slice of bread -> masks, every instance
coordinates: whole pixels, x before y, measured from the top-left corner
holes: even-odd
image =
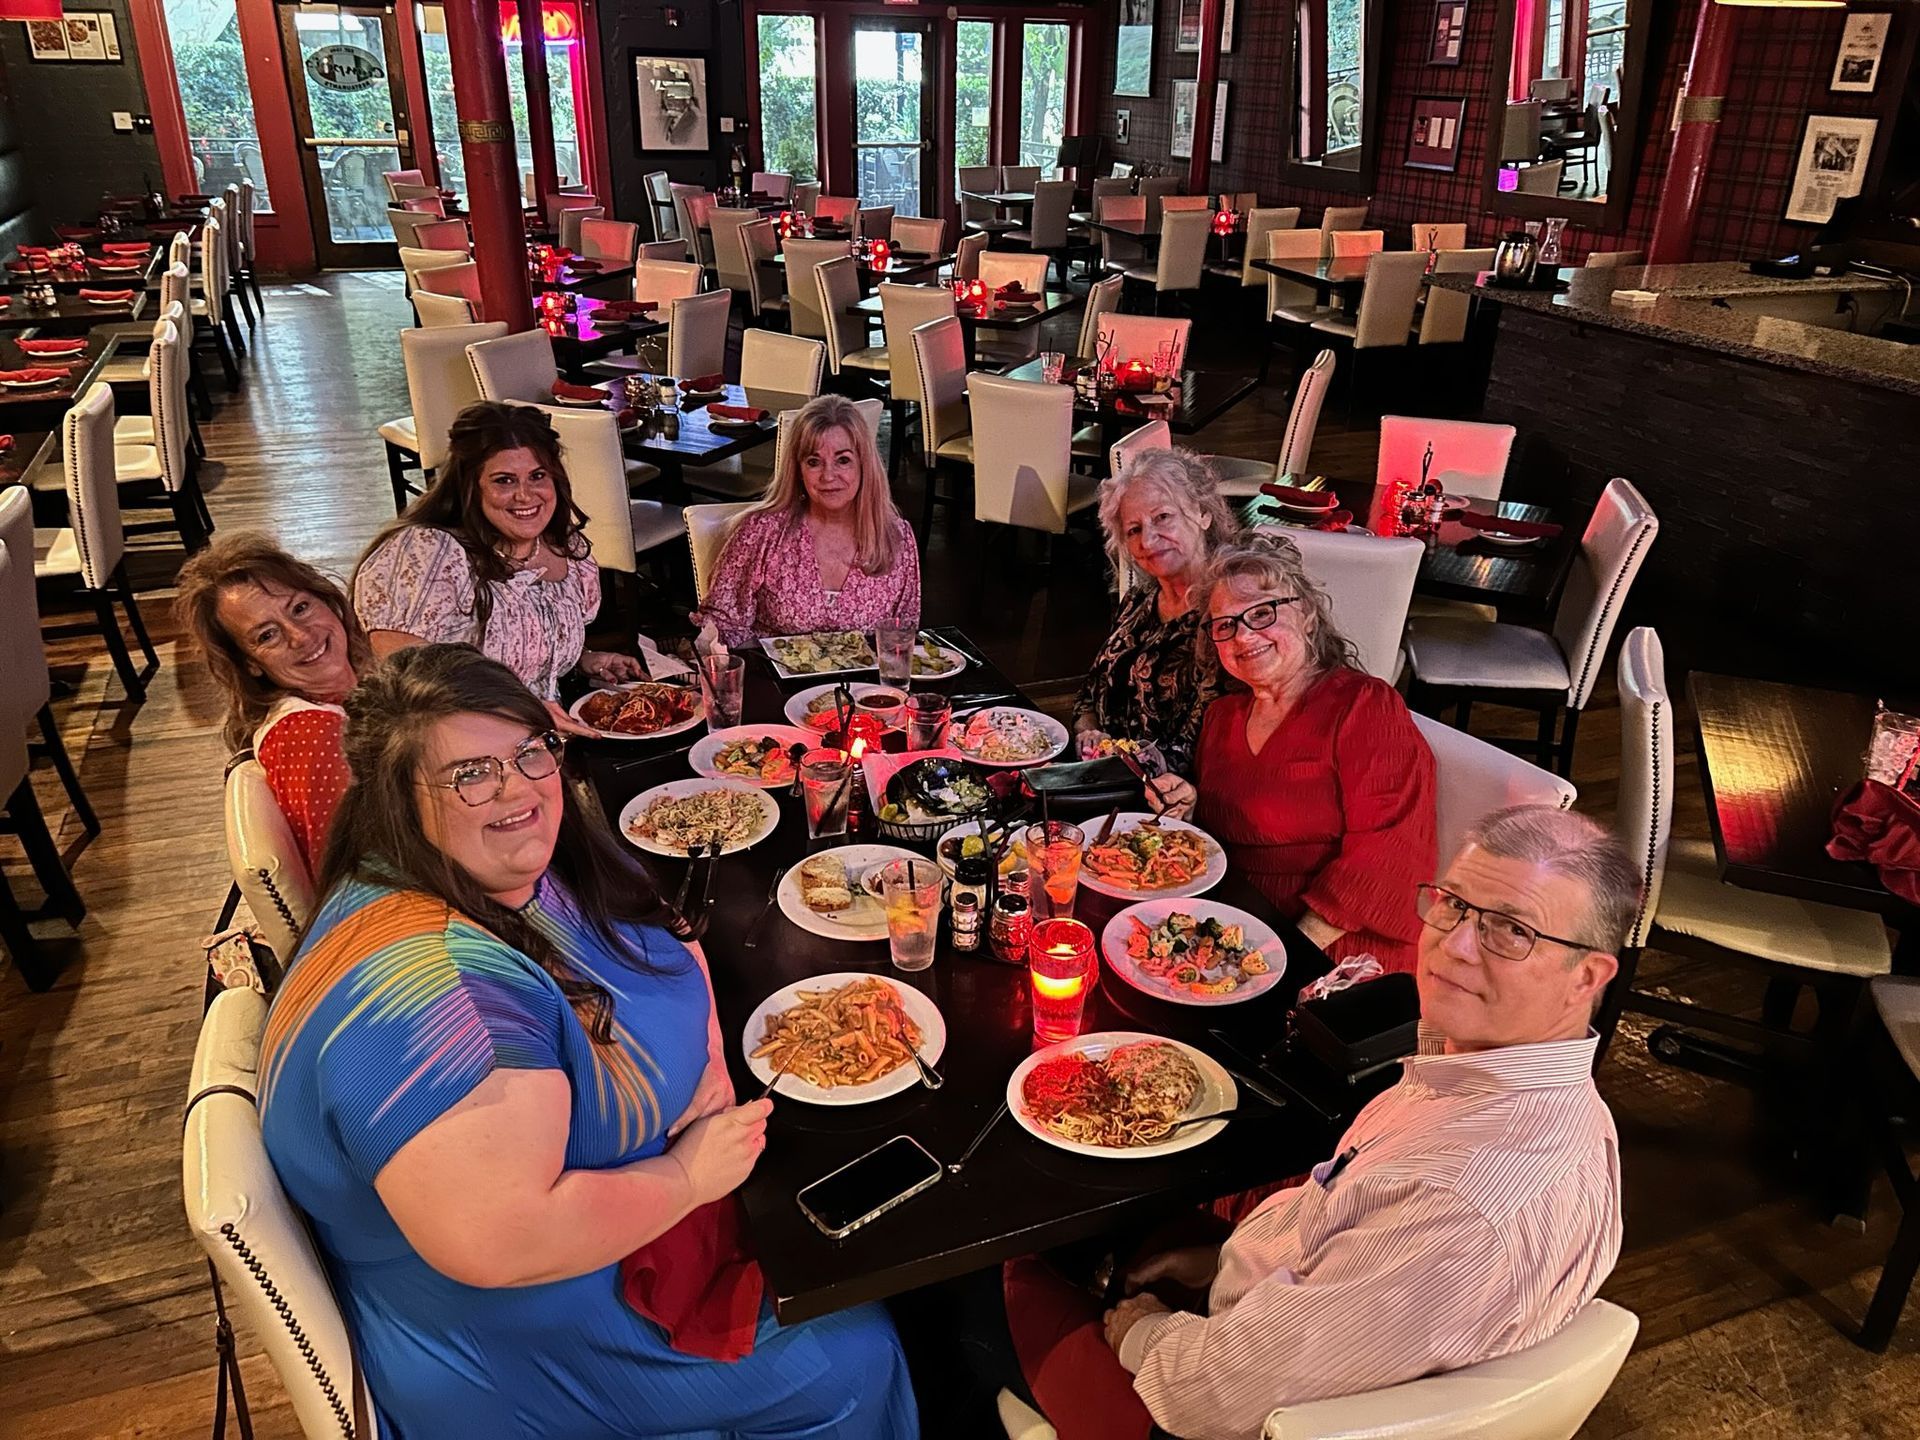
[[[799,881],[803,903],[811,910],[818,913],[835,913],[852,907],[853,899],[846,868],[839,858],[829,852],[809,858],[800,866]]]

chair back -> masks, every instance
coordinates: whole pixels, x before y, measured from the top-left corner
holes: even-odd
[[[350,1335],[305,1221],[286,1195],[263,1144],[257,1103],[259,1054],[268,1008],[265,998],[250,988],[234,988],[216,996],[203,1021],[189,1080],[183,1152],[183,1195],[188,1224],[206,1252],[242,1326],[262,1344],[286,1392],[303,1434],[377,1440],[377,1419],[353,1358]]]
[[[1558,196],[1565,165],[1564,159],[1555,159],[1521,167],[1517,173],[1517,190],[1521,193]]]
[[[1168,213],[1182,213],[1194,211],[1210,212],[1213,207],[1210,197],[1172,194],[1162,197],[1160,211],[1162,220]]]
[[[1144,216],[1150,229],[1158,226],[1165,198],[1169,196],[1176,196],[1181,193],[1182,179],[1175,176],[1157,176],[1142,180],[1137,194],[1146,202]]]
[[[1028,228],[1030,247],[1036,250],[1055,251],[1064,249],[1068,242],[1069,218],[1076,186],[1071,180],[1040,181],[1034,188],[1035,199]]]
[[[459,219],[451,219],[420,225],[413,230],[417,248],[456,252],[464,256],[470,250],[470,237],[467,221]]]
[[[13,762],[16,750],[25,757],[25,736],[36,715],[51,698],[51,679],[40,621],[35,573],[35,546],[31,491],[25,484],[0,488],[0,674],[7,675],[8,683],[0,692],[0,770],[0,801],[11,795],[28,768],[22,757],[16,772]]]
[[[437,294],[423,289],[414,293],[413,305],[421,327],[437,328],[475,323],[474,304],[462,296]]]
[[[124,555],[125,546],[114,457],[114,401],[110,386],[95,382],[63,418],[63,464],[70,525],[78,554],[82,583],[92,590],[101,590],[111,580]]]
[[[1324,232],[1293,229],[1271,229],[1265,236],[1266,258],[1299,262],[1316,262],[1323,257]],[[1262,272],[1266,278],[1268,293],[1267,301],[1270,314],[1283,308],[1312,310],[1319,305],[1318,293],[1313,286],[1269,272]]]
[[[635,262],[656,262],[685,263],[685,247],[678,239],[642,242],[636,249]]]
[[[1242,288],[1260,284],[1267,276],[1255,267],[1255,261],[1266,257],[1266,236],[1273,230],[1291,230],[1298,227],[1301,210],[1299,206],[1251,208],[1247,212],[1246,233],[1242,264]]]
[[[1260,1433],[1261,1440],[1572,1440],[1613,1383],[1634,1341],[1639,1323],[1636,1315],[1602,1299],[1590,1300],[1562,1329],[1540,1343],[1473,1365],[1359,1395],[1314,1401],[1270,1413]]]
[[[1321,243],[1320,252],[1323,256],[1334,254],[1331,237],[1335,232],[1359,231],[1366,225],[1367,207],[1363,206],[1329,206],[1324,209],[1320,226]]]
[[[693,377],[721,373],[725,369],[727,337],[732,295],[731,290],[721,289],[709,293],[682,297],[671,302],[669,316],[669,373],[681,377]]]
[[[403,245],[399,246],[398,257],[405,277],[408,294],[419,287],[420,275],[429,270],[470,263],[466,253],[445,249]]]
[[[481,296],[477,262],[468,261],[448,266],[435,267],[419,271],[415,292],[461,298],[477,308],[481,302]]]
[[[1638,491],[1625,479],[1617,477],[1607,484],[1584,531],[1579,552],[1564,585],[1551,631],[1565,654],[1570,680],[1568,708],[1583,709],[1598,679],[1610,638],[1634,580],[1659,530],[1657,518]]]
[[[709,219],[713,258],[719,286],[746,294],[751,287],[745,271],[746,255],[739,238],[740,232],[745,225],[758,222],[761,218],[757,210],[716,206]]]
[[[1225,192],[1220,196],[1222,207],[1242,213],[1250,212],[1259,206],[1259,195],[1256,190],[1246,192]]]
[[[560,442],[575,503],[586,517],[584,532],[591,546],[593,560],[602,568],[632,574],[637,570],[637,554],[619,425],[614,412],[600,407],[541,406]]]
[[[483,323],[402,330],[399,334],[420,463],[424,472],[431,473],[445,461],[452,422],[462,410],[481,398],[476,367],[467,354],[469,345],[497,340],[508,335],[506,322]]]
[[[756,171],[751,174],[750,191],[772,199],[785,200],[791,196],[793,188],[793,175],[783,172]]]
[[[1307,472],[1318,421],[1336,363],[1334,350],[1324,349],[1302,373],[1294,396],[1276,465],[1276,478],[1303,475]]]
[[[863,317],[847,311],[861,299],[856,260],[843,253],[837,258],[818,264],[814,271],[818,300],[824,320],[830,363],[834,374],[840,374],[847,356],[866,347],[867,323]]]
[[[1620,251],[1597,251],[1589,253],[1584,263],[1586,268],[1629,267],[1642,265],[1644,261],[1644,250],[1622,250]]]
[[[777,476],[783,459],[791,425],[800,413],[798,409],[783,410],[777,418],[775,440],[769,476]],[[866,427],[870,438],[877,438],[878,427],[885,410],[884,402],[876,397],[858,399],[852,403]]]
[[[1161,418],[1147,422],[1112,443],[1108,451],[1109,476],[1121,476],[1131,465],[1135,457],[1144,451],[1171,448],[1173,442],[1169,423]]]
[[[683,260],[640,259],[635,262],[632,295],[636,301],[651,301],[661,304],[700,293],[704,281],[703,268],[699,265]]]
[[[468,343],[466,349],[479,399],[534,404],[548,404],[558,372],[550,337],[544,330],[536,329]]]
[[[1674,770],[1673,706],[1666,686],[1663,649],[1654,629],[1642,626],[1631,631],[1624,640],[1616,663],[1622,732],[1615,830],[1628,855],[1641,867],[1642,892],[1639,906],[1625,943],[1631,949],[1645,946],[1659,903],[1670,844],[1675,777]]]
[[[978,520],[1017,525],[1056,534],[1065,532],[1072,454],[1073,392],[1070,386],[1014,379],[976,371],[966,378],[972,413],[975,516]]]
[[[1152,363],[1160,346],[1170,344],[1174,346],[1173,372],[1177,374],[1184,366],[1184,357],[1192,324],[1188,317],[1165,317],[1114,312],[1101,316],[1098,332],[1106,349],[1102,358],[1110,358],[1115,366],[1137,358]]]
[[[761,389],[813,397],[821,393],[826,365],[826,346],[818,341],[757,327],[749,327],[742,333],[740,383],[747,390]]]
[[[696,601],[702,604],[707,597],[722,549],[737,517],[753,507],[754,501],[687,505],[681,514],[687,531],[692,563]]]
[[[675,184],[668,186],[676,220],[676,233],[682,244],[681,258],[698,264],[702,256],[698,246],[697,223],[690,203],[695,196],[706,196],[710,205],[712,195],[701,186]]]
[[[1470,310],[1471,296],[1438,287],[1428,287],[1418,337],[1421,345],[1464,341]],[[1492,269],[1493,248],[1478,249],[1454,249],[1441,251],[1434,265],[1434,273],[1475,273]]]
[[[1467,246],[1467,225],[1463,222],[1417,222],[1409,227],[1410,249],[1423,252],[1460,250]]]
[[[1392,252],[1376,251],[1369,256],[1366,279],[1355,321],[1354,349],[1405,347],[1411,342],[1414,313],[1422,290],[1427,258],[1423,251]]]
[[[675,240],[680,238],[676,208],[668,174],[664,171],[651,171],[644,176],[649,212],[653,222],[652,229],[654,241]]]
[[[797,183],[791,197],[792,209],[813,217],[823,186],[817,181]]]
[[[1155,289],[1160,292],[1192,290],[1199,288],[1211,231],[1212,215],[1208,209],[1194,209],[1185,211],[1164,210],[1160,227],[1161,238],[1156,272]]]
[[[1419,482],[1426,445],[1432,444],[1434,455],[1430,473],[1439,478],[1448,492],[1478,499],[1496,500],[1500,497],[1516,431],[1512,425],[1445,419],[1382,415],[1376,483],[1389,484],[1403,477]]]
[[[890,242],[894,249],[928,255],[938,254],[944,249],[945,219],[904,216],[896,216],[891,223]]]
[[[1028,293],[1043,293],[1051,260],[1047,255],[1005,251],[986,251],[980,256],[978,277],[991,291],[1016,282]]]
[[[988,224],[1000,218],[996,209],[992,204],[983,200],[967,198],[966,192],[981,194],[991,193],[997,190],[999,182],[998,167],[989,166],[963,166],[957,168],[957,181],[960,198],[962,224]]]
[[[589,192],[570,190],[549,194],[544,199],[544,214],[548,225],[556,231],[564,245],[566,235],[566,212],[572,209],[597,208],[597,198]]]
[[[889,362],[889,391],[893,400],[918,404],[922,398],[919,388],[918,369],[912,352],[911,335],[923,323],[955,315],[955,300],[950,287],[934,285],[908,285],[885,283],[878,287],[883,309],[884,330]]]
[[[414,213],[439,219],[446,219],[445,202],[436,192],[417,196],[409,196],[400,200],[400,208]],[[432,187],[420,187],[430,191]]]
[[[1133,193],[1135,182],[1130,175],[1124,176],[1115,175],[1093,179],[1091,186],[1091,196],[1093,209],[1098,212],[1104,198],[1115,195],[1127,195]]]
[[[243,252],[249,269],[253,266],[255,257],[256,223],[255,201],[256,189],[252,176],[244,176],[240,182],[241,201],[236,216],[241,234]]]
[[[910,333],[918,376],[924,461],[930,471],[936,464],[938,446],[969,431],[969,413],[967,405],[967,356],[963,328],[957,317],[946,317],[923,324]]]
[[[426,184],[424,170],[415,168],[383,172],[382,177],[390,199],[404,198],[395,193],[398,186],[422,186]]]
[[[989,237],[983,232],[971,232],[962,236],[957,244],[953,271],[953,278],[970,280],[979,278],[979,262],[987,247]]]
[[[403,247],[420,248],[416,233],[420,227],[445,219],[426,212],[408,209],[403,206],[395,206],[388,209],[387,216],[397,244]]]
[[[1391,684],[1396,681],[1402,664],[1401,643],[1417,572],[1426,549],[1423,541],[1413,537],[1382,537],[1356,533],[1301,530],[1289,535],[1301,552],[1307,571],[1330,597],[1334,625],[1354,644],[1362,670]]]
[[[1543,804],[1569,810],[1578,796],[1573,783],[1495,745],[1416,712],[1412,717],[1434,755],[1436,776],[1436,848],[1443,867],[1459,849],[1467,832],[1489,813],[1512,805]]]
[[[149,401],[154,432],[154,445],[161,468],[162,486],[168,494],[178,494],[189,485],[187,442],[189,423],[186,380],[185,337],[183,331],[169,320],[156,325],[149,349],[148,372]]]
[[[290,964],[318,903],[313,876],[259,761],[249,755],[229,765],[224,786],[225,832],[231,872],[261,932],[283,966]]]
[[[821,309],[820,288],[812,272],[820,265],[837,258],[850,259],[846,241],[797,239],[789,237],[783,247],[792,334],[826,340],[829,332],[825,312]]]
[[[191,281],[190,272],[184,262],[173,262],[163,271],[160,278],[160,305],[163,311],[174,303],[185,304],[189,298]]]
[[[888,206],[861,207],[858,211],[857,235],[871,239],[886,239],[890,234],[896,207]]]
[[[224,221],[226,227],[227,257],[229,276],[245,267],[245,257],[242,239],[243,226],[239,211],[241,195],[238,183],[230,183],[223,189]]]
[[[639,243],[639,226],[634,223],[601,217],[582,219],[579,229],[579,252],[586,257],[611,262],[616,265],[629,265],[634,262]]]
[[[772,305],[777,310],[785,307],[774,303],[783,301],[782,272],[776,261],[776,240],[772,220],[760,219],[739,227],[736,238],[741,252],[741,273],[745,281],[750,313],[757,319]]]
[[[1076,356],[1085,359],[1094,359],[1102,317],[1117,312],[1121,301],[1125,280],[1124,275],[1113,275],[1091,285],[1088,292],[1075,351]]]
[[[1097,202],[1097,218],[1113,222],[1138,221],[1144,226],[1149,219],[1147,196],[1136,194],[1112,194]],[[1098,234],[1103,264],[1110,269],[1125,266],[1144,256],[1144,249],[1138,241],[1101,230]]]
[[[567,206],[558,212],[557,240],[561,248],[578,253],[583,251],[582,228],[585,223],[592,220],[603,220],[607,217],[605,207],[596,205],[583,206]]]
[[[1040,182],[1043,167],[1027,165],[1003,165],[1000,169],[1000,182],[1003,191],[1009,193],[1033,193]]]
[[[227,301],[227,291],[224,241],[219,220],[211,217],[203,223],[200,257],[200,280],[207,321],[216,328],[223,323]]]
[[[816,197],[814,215],[816,219],[842,224],[851,225],[855,220],[860,207],[858,197],[838,196],[821,194]]]
[[[1342,230],[1328,233],[1328,255],[1333,258],[1347,258],[1374,255],[1384,250],[1384,232],[1379,230]]]

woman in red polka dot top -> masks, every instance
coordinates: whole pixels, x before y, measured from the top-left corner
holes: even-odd
[[[210,672],[227,695],[225,738],[236,749],[252,748],[310,869],[317,869],[335,808],[351,780],[342,744],[345,714],[341,704],[373,657],[341,587],[320,571],[288,555],[270,536],[257,531],[222,535],[188,561],[181,571],[175,613],[195,639]]]

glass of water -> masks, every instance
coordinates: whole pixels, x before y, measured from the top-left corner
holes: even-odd
[[[876,628],[874,637],[879,677],[882,683],[902,684],[910,679],[913,648],[918,633],[914,628],[881,626]]]
[[[944,878],[939,866],[931,860],[895,859],[881,869],[880,882],[887,915],[888,935],[893,966],[903,971],[925,970],[933,961],[944,891]]]
[[[800,768],[805,811],[810,839],[847,834],[851,784],[855,783],[849,758],[842,750],[822,748],[809,751],[803,755]]]
[[[1040,355],[1041,377],[1045,383],[1055,384],[1060,382],[1064,366],[1065,356],[1062,352],[1046,351]]]
[[[741,724],[744,690],[744,658],[722,652],[701,657],[699,668],[701,692],[705,703],[710,732]]]

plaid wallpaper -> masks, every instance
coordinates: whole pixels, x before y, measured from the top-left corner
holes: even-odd
[[[1789,251],[1805,241],[1811,229],[1781,220],[1807,113],[1873,114],[1876,97],[1827,91],[1845,14],[1842,10],[1741,10],[1729,92],[1701,207],[1695,259],[1740,258]],[[1379,228],[1393,229],[1434,220],[1466,220],[1473,240],[1490,244],[1507,223],[1482,211],[1481,176],[1488,146],[1497,10],[1494,0],[1472,0],[1458,67],[1429,66],[1426,62],[1433,0],[1388,0],[1382,53],[1386,79],[1379,129],[1381,149],[1370,219]],[[1277,182],[1284,145],[1284,95],[1292,6],[1283,0],[1238,0],[1234,50],[1221,58],[1221,77],[1229,82],[1225,156],[1213,171],[1213,189],[1258,190],[1265,204],[1301,204],[1309,224],[1328,203],[1351,203],[1339,192]],[[1572,253],[1644,247],[1650,238],[1679,86],[1690,53],[1695,13],[1691,4],[1658,0],[1650,26],[1650,54],[1632,199],[1620,232],[1567,231]],[[1184,169],[1169,156],[1171,81],[1194,76],[1197,56],[1173,52],[1176,0],[1158,0],[1152,98],[1114,97],[1105,103],[1102,126],[1111,138],[1116,106],[1131,112],[1131,141],[1112,153],[1145,168]],[[1467,101],[1459,164],[1451,173],[1406,168],[1404,163],[1415,100],[1425,96],[1458,97]],[[1879,87],[1901,83],[1890,68],[1902,41],[1897,26],[1920,22],[1920,17],[1901,12],[1888,44]],[[1884,125],[1877,144],[1891,141]]]

